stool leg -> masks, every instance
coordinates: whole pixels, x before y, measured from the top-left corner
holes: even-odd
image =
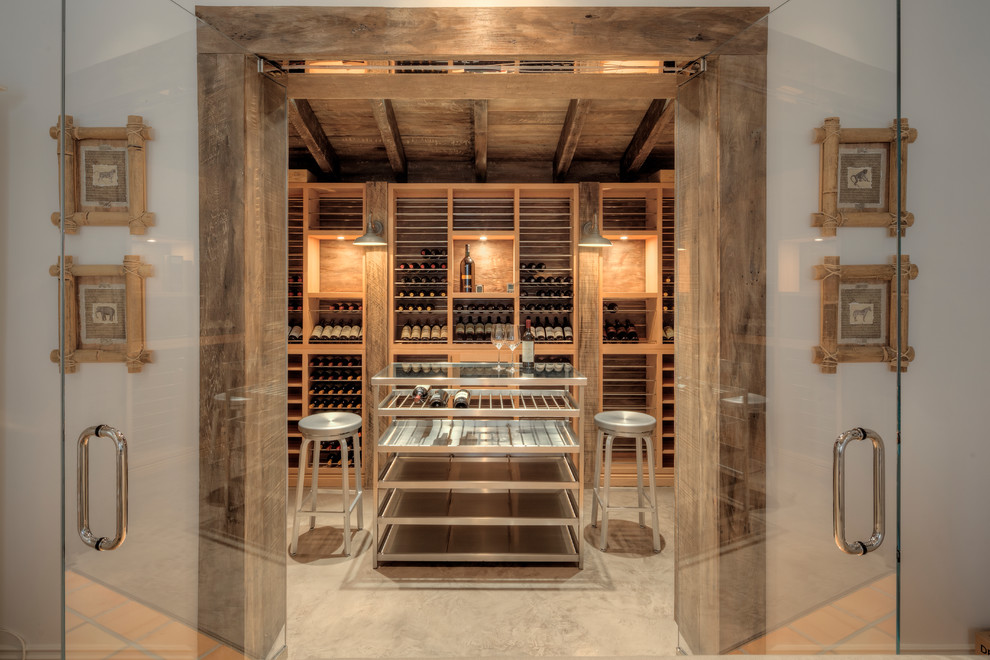
[[[591,527],[597,527],[597,514],[598,510],[600,493],[599,482],[601,476],[603,443],[603,431],[599,428],[596,434],[595,455],[593,477],[592,509],[591,516]]]
[[[349,462],[348,452],[347,439],[342,437],[339,441],[341,452],[341,462],[342,476],[341,483],[343,502],[343,521],[344,551],[347,556],[351,555],[350,546],[351,537],[350,530],[350,499],[348,466]]]
[[[610,484],[612,453],[614,437],[610,432],[606,437],[605,457],[603,494],[602,501],[602,524],[600,534],[600,550],[605,551],[607,546]]]
[[[650,501],[652,511],[654,552],[657,553],[661,552],[659,529],[656,483],[654,464],[653,439],[652,433],[646,439],[647,458],[649,467]]]
[[[644,500],[645,494],[643,478],[643,459],[642,455],[643,449],[643,440],[642,435],[637,435],[635,439],[636,466],[637,474],[637,487],[638,507],[644,507]],[[645,527],[645,511],[639,511],[638,518],[640,527]]]
[[[290,547],[290,554],[294,556],[297,551],[299,523],[298,519],[298,515],[302,506],[303,492],[305,488],[305,482],[307,453],[311,442],[304,437],[301,442],[298,464],[296,496],[296,501],[293,513],[292,530],[293,528]]]
[[[310,511],[315,512],[317,508],[318,488],[321,443],[314,440],[312,448],[313,452],[312,459],[310,494]],[[316,524],[316,516],[311,514],[309,530],[314,529]]]
[[[353,435],[353,440],[352,451],[354,456],[355,468],[355,490],[357,501],[356,510],[357,508],[357,530],[363,529],[363,493],[362,480],[361,447],[358,446],[358,437]]]

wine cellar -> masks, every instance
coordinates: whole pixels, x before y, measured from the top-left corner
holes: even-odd
[[[366,184],[291,181],[289,186],[288,369],[289,391],[287,417],[290,486],[298,475],[299,419],[318,412],[341,410],[361,414],[370,429],[370,377],[365,354],[369,332],[385,336],[389,362],[408,363],[414,373],[433,362],[520,361],[511,341],[498,350],[492,343],[493,328],[521,327],[529,320],[535,336],[535,370],[542,371],[568,366],[598,375],[595,411],[630,410],[652,414],[658,421],[654,469],[660,485],[672,485],[675,459],[673,298],[674,274],[673,171],[661,171],[656,182],[602,184],[596,216],[601,218],[601,232],[613,245],[601,250],[600,278],[590,284],[579,273],[579,185],[573,184],[387,184],[388,323],[368,325],[365,295],[365,248],[352,243],[364,231]],[[612,485],[635,485],[635,455],[618,441],[613,460]],[[339,447],[321,447],[328,469],[320,472],[323,486],[339,482]],[[474,268],[470,290],[464,290],[459,275],[460,264],[469,250]],[[595,289],[595,309],[581,308],[581,286]],[[582,315],[601,320],[594,335],[580,332]]]

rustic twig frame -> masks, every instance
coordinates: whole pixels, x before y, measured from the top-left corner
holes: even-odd
[[[64,278],[64,297],[60,306],[64,316],[65,348],[64,373],[75,373],[81,362],[125,362],[129,373],[141,372],[144,365],[152,361],[152,352],[146,348],[145,304],[145,280],[153,274],[152,266],[141,262],[141,256],[125,255],[122,265],[77,265],[71,256],[65,256],[64,268],[57,264],[50,268],[50,275]],[[60,360],[60,353],[57,348],[51,352],[50,359],[57,364]]]
[[[885,129],[841,128],[838,116],[825,119],[823,126],[815,129],[815,142],[821,143],[820,190],[820,211],[812,215],[813,226],[820,227],[822,236],[835,236],[838,227],[886,227],[890,236],[896,236],[899,229],[903,237],[907,227],[913,225],[914,216],[906,211],[907,144],[916,141],[917,129],[909,128],[907,119],[901,118],[900,182],[900,221],[897,220],[898,197],[897,172],[897,121]]]
[[[821,280],[821,326],[820,345],[813,349],[813,362],[820,365],[821,373],[836,373],[839,362],[886,362],[892,371],[897,371],[897,345],[901,346],[901,371],[906,371],[916,352],[908,344],[908,282],[918,276],[918,266],[911,263],[908,255],[902,255],[899,274],[896,264],[896,257],[892,257],[890,264],[840,266],[839,257],[825,257],[822,265],[814,266],[814,279]],[[898,276],[900,277],[901,323],[899,343],[896,312]]]
[[[65,171],[62,178],[66,233],[76,234],[81,226],[128,226],[132,235],[144,235],[147,227],[155,225],[155,215],[147,211],[146,194],[146,167],[145,142],[152,139],[151,128],[144,125],[142,116],[130,115],[126,127],[79,127],[74,125],[72,116],[65,116]],[[62,147],[62,127],[58,124],[50,129],[50,136],[57,141],[60,156]],[[60,225],[60,214],[56,212],[51,217],[53,225]]]

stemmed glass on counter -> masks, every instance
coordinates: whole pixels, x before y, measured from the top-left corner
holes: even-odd
[[[510,366],[508,370],[511,373],[515,371],[514,362],[514,352],[521,342],[520,335],[515,325],[511,324],[506,324],[504,327],[504,340],[510,351]]]
[[[492,334],[491,342],[497,350],[497,365],[494,369],[500,373],[503,369],[500,362],[500,353],[505,341],[505,330],[503,324],[497,324],[494,328]]]

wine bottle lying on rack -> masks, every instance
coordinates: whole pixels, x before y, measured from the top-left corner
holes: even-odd
[[[444,389],[438,388],[430,391],[427,401],[429,407],[436,408],[442,408],[447,406],[448,398],[448,394]]]
[[[453,395],[453,408],[468,408],[470,403],[471,395],[469,391],[465,389],[460,389]]]

